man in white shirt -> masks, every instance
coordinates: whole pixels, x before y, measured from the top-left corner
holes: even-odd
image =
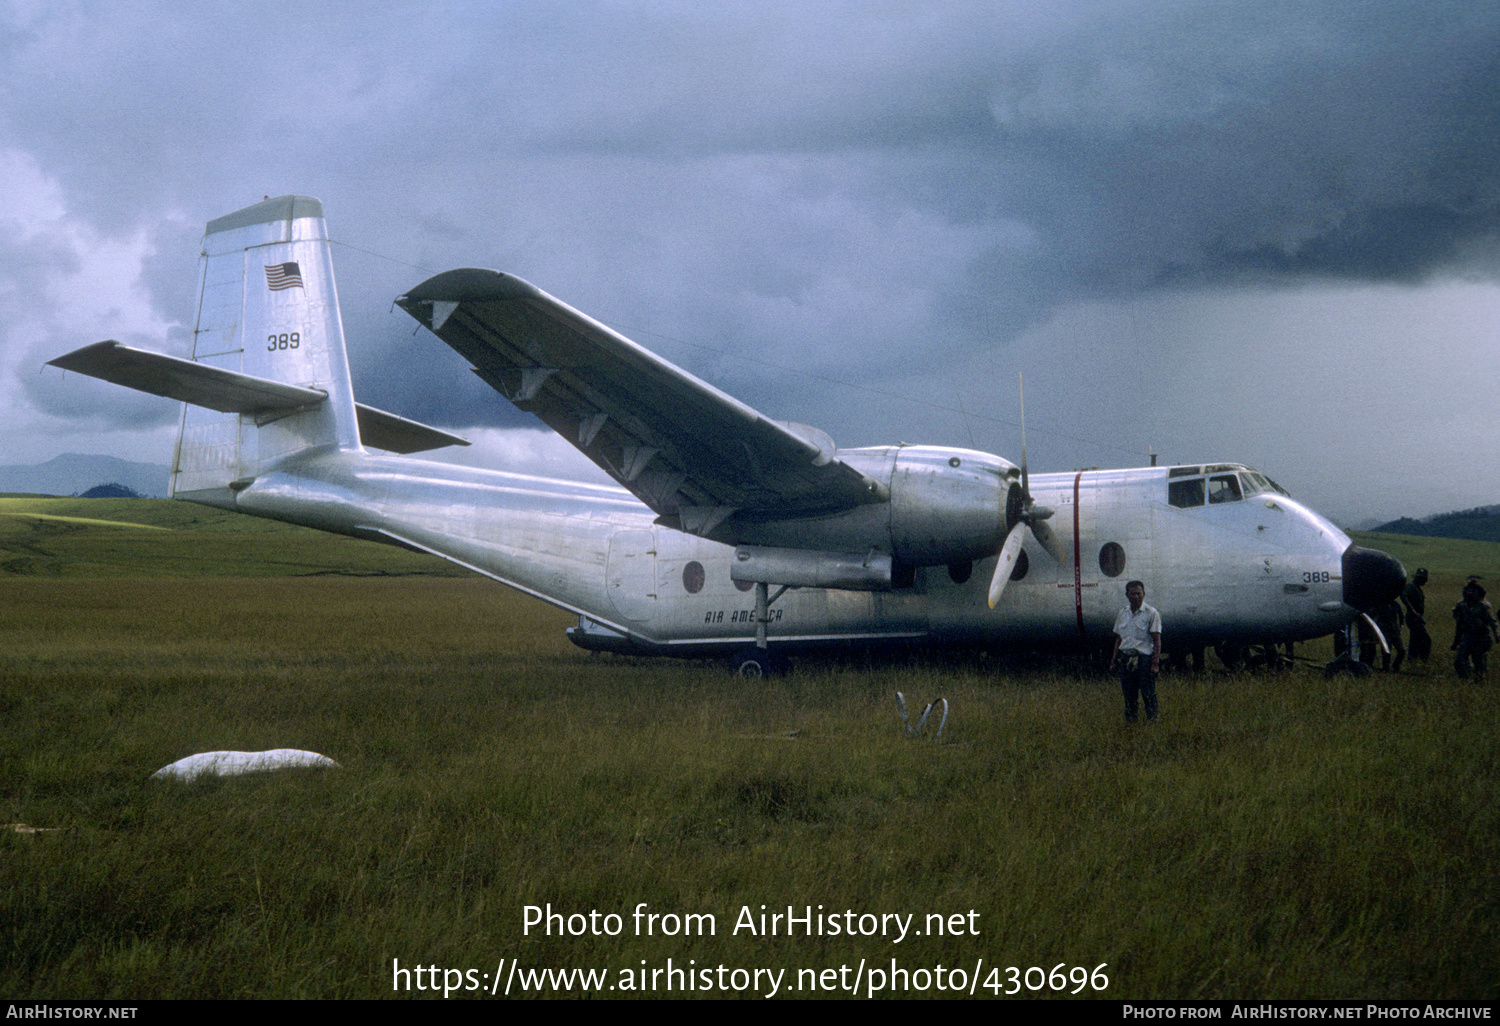
[[[1144,603],[1144,584],[1139,581],[1130,581],[1126,586],[1126,594],[1129,605],[1119,613],[1114,626],[1115,639],[1110,664],[1111,672],[1118,668],[1126,707],[1126,722],[1135,722],[1137,718],[1137,694],[1142,699],[1148,723],[1157,720],[1158,710],[1155,684],[1159,669],[1161,646],[1161,617],[1156,609]]]

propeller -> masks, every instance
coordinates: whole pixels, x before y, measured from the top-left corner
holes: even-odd
[[[1022,443],[1021,481],[1019,485],[1012,484],[1007,493],[1004,513],[1008,529],[988,590],[988,605],[992,610],[998,603],[1021,551],[1024,540],[1023,528],[1029,529],[1040,545],[1058,562],[1064,561],[1064,552],[1058,538],[1045,521],[1055,513],[1052,509],[1036,504],[1030,492],[1025,440],[1024,413],[1024,381],[1018,373],[1020,392],[1021,429]]]

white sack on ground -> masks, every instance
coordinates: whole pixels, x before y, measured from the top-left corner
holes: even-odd
[[[339,764],[327,757],[314,752],[295,749],[275,749],[259,752],[223,751],[202,753],[186,757],[166,766],[152,774],[152,779],[168,779],[191,780],[203,775],[223,776],[291,768],[315,767],[320,768],[337,768]]]

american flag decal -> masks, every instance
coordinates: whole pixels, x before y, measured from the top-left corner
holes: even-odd
[[[273,291],[283,290],[293,287],[304,288],[299,266],[296,262],[287,262],[282,264],[265,266],[265,273],[269,289]]]

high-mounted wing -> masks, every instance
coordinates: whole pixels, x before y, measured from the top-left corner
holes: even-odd
[[[831,437],[816,428],[774,421],[517,277],[490,270],[466,268],[438,274],[397,299],[397,304],[471,362],[476,373],[519,408],[535,414],[658,513],[690,532],[706,534],[731,514],[790,516],[832,511],[887,498],[882,486],[838,459]]]

